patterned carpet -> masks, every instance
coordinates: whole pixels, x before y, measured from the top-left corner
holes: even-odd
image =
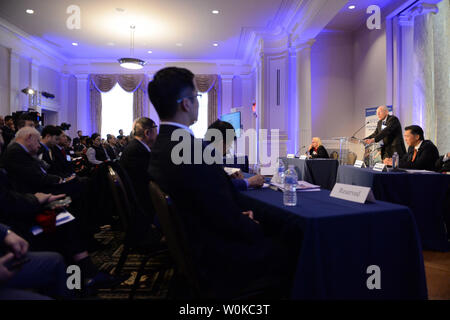
[[[133,299],[151,299],[158,300],[167,298],[170,282],[175,271],[170,267],[170,262],[168,253],[164,253],[157,256],[153,257],[147,262],[144,273],[140,280],[140,284]],[[92,253],[92,258],[95,264],[103,271],[112,273],[114,270],[123,249],[122,241],[123,233],[116,231],[104,230],[94,236],[104,244],[108,245],[107,249]],[[132,287],[140,265],[141,255],[132,253],[128,257],[123,269],[123,274],[130,274],[129,278],[117,287],[112,289],[100,289],[96,298],[109,300],[118,299],[127,299]]]

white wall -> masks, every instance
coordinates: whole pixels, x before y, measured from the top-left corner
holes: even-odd
[[[370,107],[374,107],[386,104],[386,81],[387,77],[386,50],[386,32],[385,25],[383,22],[381,30],[369,30],[366,28],[361,28],[354,34],[353,45],[353,68],[354,72],[353,79],[354,103],[354,118],[353,129],[356,130],[364,124],[365,114],[365,108]]]
[[[353,39],[351,33],[345,33],[323,32],[317,38],[311,50],[312,99],[312,135],[320,137],[323,139],[341,136],[348,136],[352,134],[353,122],[353,109],[354,111],[353,98],[354,91],[353,84]]]
[[[0,115],[4,116],[10,114],[9,87],[9,53],[7,47],[0,46]]]

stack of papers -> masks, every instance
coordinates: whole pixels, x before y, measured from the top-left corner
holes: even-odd
[[[319,185],[315,185],[305,181],[298,181],[297,184],[297,191],[309,191],[307,192],[316,191],[320,191],[320,187]],[[276,187],[280,190],[283,191],[284,189],[284,184],[277,183],[273,182],[270,184]]]
[[[405,168],[406,172],[411,173],[437,173],[433,171],[423,170],[416,170],[410,169],[406,169]]]

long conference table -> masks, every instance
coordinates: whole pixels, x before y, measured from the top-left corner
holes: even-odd
[[[450,215],[450,175],[435,173],[379,172],[369,169],[343,165],[339,166],[337,178],[337,182],[354,185],[370,187],[372,190],[376,199],[393,203],[404,205],[409,207],[414,215],[418,228],[423,248],[428,250],[443,251],[450,251],[450,245],[448,239],[448,231],[445,225],[445,215]]]
[[[286,240],[301,242],[301,248],[299,252],[291,298],[296,299],[427,299],[427,291],[421,243],[414,217],[408,207],[380,201],[369,204],[355,203],[330,197],[330,191],[324,190],[313,192],[297,192],[297,207],[287,207],[283,205],[283,193],[269,188],[257,190],[240,191],[238,195],[241,205],[254,209],[256,219],[260,219],[261,223],[275,225]],[[380,271],[380,289],[369,289],[367,282],[372,273],[370,266],[378,266]]]

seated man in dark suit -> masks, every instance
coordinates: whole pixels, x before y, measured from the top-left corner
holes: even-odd
[[[57,144],[60,134],[63,132],[55,126],[49,125],[44,127],[42,133],[40,143],[41,145],[38,151],[37,155],[38,159],[44,163],[44,168],[47,172],[51,174],[60,175],[60,173],[57,169],[55,163],[55,158],[53,154],[53,147]]]
[[[393,153],[397,152],[400,158],[404,155],[406,151],[403,140],[402,134],[402,130],[400,122],[398,118],[392,115],[389,115],[389,109],[385,106],[379,106],[377,109],[377,115],[379,119],[375,132],[369,136],[365,138],[365,142],[369,144],[376,142],[378,142],[382,145],[381,150],[381,155],[383,160],[386,158],[392,158]]]
[[[292,271],[286,257],[294,257],[285,253],[286,246],[275,245],[275,242],[264,235],[262,226],[253,219],[253,212],[241,209],[237,202],[236,191],[222,166],[217,164],[208,164],[199,153],[195,154],[198,150],[202,153],[203,145],[201,140],[195,138],[189,127],[197,120],[199,107],[198,94],[193,81],[195,76],[188,70],[172,67],[160,70],[148,86],[149,97],[161,120],[159,133],[152,150],[149,171],[152,178],[171,198],[175,204],[188,240],[188,245],[192,248],[195,267],[198,271],[201,285],[215,297],[233,297],[245,288],[256,282],[280,289],[289,281]]]
[[[412,125],[405,128],[405,132],[404,136],[407,144],[409,146],[408,153],[399,159],[399,168],[435,171],[435,164],[439,157],[439,153],[437,147],[429,140],[424,140],[424,133],[422,128],[416,125]],[[385,159],[384,163],[392,166],[392,159]]]
[[[226,161],[226,157],[232,144],[236,139],[236,134],[233,126],[229,123],[221,120],[217,120],[209,126],[205,138],[207,144],[211,143],[216,151],[220,153],[220,155],[223,159],[223,166],[227,167]],[[249,188],[259,188],[263,186],[264,182],[264,177],[260,175],[255,175],[245,180],[243,175],[240,171],[231,175],[233,185],[235,186],[237,190],[246,190]],[[217,132],[213,132],[213,130],[217,130]],[[238,158],[234,157],[235,161]],[[213,140],[210,143],[209,140]]]
[[[58,139],[57,143],[53,146],[52,150],[53,150],[54,159],[55,173],[64,178],[67,178],[75,174],[74,169],[71,163],[71,158],[68,153],[66,148],[68,144],[68,136],[61,129]]]
[[[107,138],[105,146],[106,151],[108,155],[111,160],[115,160],[119,158],[119,154],[120,152],[118,148],[116,146],[117,140],[115,136],[111,134],[107,134]]]
[[[439,158],[436,162],[436,171],[441,172],[450,172],[450,152],[448,152],[448,153],[444,155],[439,157]]]
[[[129,176],[140,205],[146,214],[143,218],[143,224],[149,226],[153,223],[154,215],[154,209],[149,196],[148,189],[150,178],[148,170],[151,154],[151,148],[156,140],[157,134],[157,127],[155,123],[152,119],[145,117],[141,117],[135,121],[133,127],[134,137],[124,150],[120,159],[120,164]]]

